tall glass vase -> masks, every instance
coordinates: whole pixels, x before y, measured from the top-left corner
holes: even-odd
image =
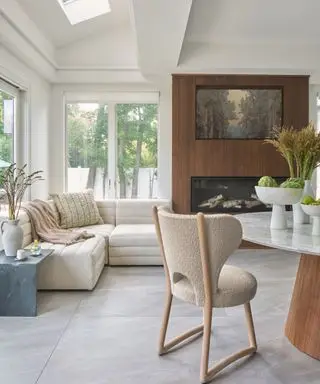
[[[310,216],[304,213],[304,212],[301,207],[301,203],[299,202],[295,204],[293,204],[293,221],[294,225],[306,224],[310,223]],[[307,195],[311,196],[315,199],[315,194],[312,188],[311,184],[311,180],[305,180],[304,190],[303,191],[302,198]]]

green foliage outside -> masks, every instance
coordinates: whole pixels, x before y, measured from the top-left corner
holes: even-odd
[[[120,189],[120,197],[128,197],[127,187],[131,184],[131,197],[135,199],[138,195],[138,187],[139,169],[144,167],[157,169],[157,104],[116,104],[117,130],[117,170]],[[100,104],[94,111],[81,109],[78,104],[68,104],[67,108],[68,166],[72,168],[76,167],[89,168],[89,174],[86,187],[93,188],[95,182],[97,168],[103,168],[103,192],[108,178],[108,109],[106,104]],[[149,196],[151,197],[156,171],[154,171],[149,180]]]
[[[4,118],[3,114],[4,114],[3,100],[12,99],[12,96],[8,95],[0,90],[0,160],[10,163],[12,162],[12,135],[4,133]]]

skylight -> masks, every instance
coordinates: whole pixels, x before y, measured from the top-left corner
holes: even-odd
[[[91,19],[109,12],[111,11],[110,7],[109,0],[57,0],[65,13],[70,23],[73,25],[80,23],[86,20]]]

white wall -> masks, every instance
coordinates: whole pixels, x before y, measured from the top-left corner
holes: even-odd
[[[29,134],[29,143],[25,143],[27,148],[26,158],[25,160],[29,165],[31,170],[36,170],[40,169],[44,171],[44,178],[47,179],[33,186],[31,198],[47,198],[48,194],[49,176],[49,162],[48,151],[49,143],[48,139],[49,135],[49,129],[51,93],[51,87],[48,82],[31,70],[0,44],[0,76],[18,85],[25,90],[27,111],[26,123]]]
[[[66,67],[79,68],[87,67],[92,68],[111,67],[116,68],[128,68],[132,67],[137,68],[137,58],[135,46],[135,38],[131,28],[128,25],[120,29],[119,28],[115,34],[112,30],[110,34],[106,33],[101,35],[93,36],[75,43],[64,46],[56,51],[56,58],[58,66],[64,68]]]

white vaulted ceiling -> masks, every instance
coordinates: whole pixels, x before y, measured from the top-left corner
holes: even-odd
[[[116,32],[117,28],[130,23],[129,14],[129,0],[110,0],[111,12],[86,21],[77,25],[72,26],[68,20],[57,0],[16,0],[26,13],[35,23],[38,27],[53,43],[57,47],[63,46],[94,35],[108,32],[112,33]]]
[[[268,0],[110,0],[111,12],[74,26],[70,24],[56,0],[0,0],[10,8],[16,2],[52,46],[54,51],[55,68],[69,71],[73,68],[88,70],[115,69],[119,68],[137,71],[147,77],[164,77],[171,73],[188,72],[227,73],[255,73],[306,74],[317,75],[320,82],[320,26],[318,19],[320,12],[320,0]],[[30,28],[25,28],[22,33],[29,34]],[[34,38],[30,36],[29,41],[34,42]],[[36,50],[42,50],[38,44]]]
[[[318,39],[320,28],[318,17],[320,10],[320,2],[316,0],[295,1],[289,0],[197,0],[193,3],[179,63],[179,70],[215,73],[254,73],[287,74],[314,74],[319,71],[320,55],[320,40]]]

